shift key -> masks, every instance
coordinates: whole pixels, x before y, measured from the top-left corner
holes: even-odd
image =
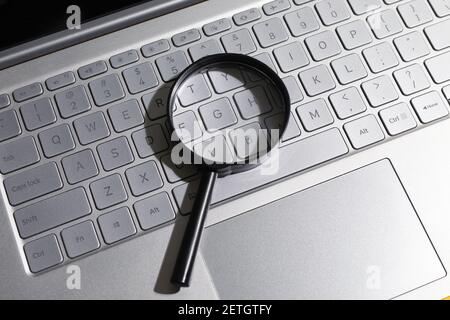
[[[44,195],[62,188],[63,184],[58,171],[56,164],[51,162],[20,173],[5,179],[4,182],[5,187],[10,203],[14,206]]]

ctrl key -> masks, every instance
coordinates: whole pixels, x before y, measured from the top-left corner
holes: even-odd
[[[51,234],[28,243],[24,245],[24,249],[30,270],[34,273],[37,273],[57,265],[63,262],[63,257],[61,253],[57,238],[54,234]]]

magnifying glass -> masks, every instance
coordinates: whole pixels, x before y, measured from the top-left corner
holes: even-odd
[[[230,175],[250,170],[260,165],[271,156],[278,147],[290,117],[290,99],[286,86],[276,73],[264,63],[254,58],[238,54],[217,54],[202,58],[184,70],[174,84],[169,95],[168,111],[173,141],[177,141],[172,149],[171,160],[175,165],[193,165],[199,167],[202,176],[178,255],[171,280],[174,284],[185,287],[189,286],[190,278],[216,179]]]

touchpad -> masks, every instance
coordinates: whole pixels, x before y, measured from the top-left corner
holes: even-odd
[[[385,159],[348,173],[207,228],[202,249],[202,254],[220,298],[231,299],[385,299],[394,297],[445,276],[445,271],[406,193],[389,160]]]

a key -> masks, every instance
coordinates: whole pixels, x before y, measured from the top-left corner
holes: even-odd
[[[241,29],[229,34],[222,36],[221,40],[226,52],[230,53],[247,54],[252,53],[256,51],[256,47],[251,36],[249,31],[246,29]]]
[[[230,101],[226,98],[221,98],[200,107],[199,112],[206,127],[208,131],[213,131],[222,129],[230,126],[237,123],[237,118],[232,108]]]
[[[450,15],[450,0],[429,0],[429,2],[433,10],[437,16],[441,18],[446,16]]]
[[[315,96],[333,89],[337,86],[336,85],[328,70],[328,68],[324,65],[319,65],[302,72],[300,72],[299,77],[306,91],[309,96]]]
[[[84,189],[80,187],[41,201],[15,211],[14,216],[20,236],[24,239],[40,233],[66,223],[88,215],[91,213],[91,208]]]
[[[168,195],[164,192],[137,202],[133,205],[140,225],[143,230],[148,230],[166,223],[171,221],[175,219],[175,213],[170,202]]]
[[[291,6],[288,0],[276,0],[265,4],[262,8],[265,14],[270,16],[271,15],[288,10]]]
[[[106,72],[109,69],[104,61],[98,61],[96,62],[95,62],[79,68],[78,71],[80,78],[84,80],[101,74]]]
[[[198,144],[194,145],[194,151],[197,155],[201,154],[205,160],[215,163],[228,163],[234,160],[233,155],[226,141],[225,137],[221,134],[212,137],[212,138],[204,140]]]
[[[294,4],[299,5],[301,5],[312,1],[314,0],[293,0]]]
[[[137,231],[130,213],[129,209],[125,207],[114,210],[114,211],[99,216],[98,221],[100,229],[106,244],[112,244],[119,241],[127,238],[137,233]]]
[[[210,39],[210,40],[200,43],[189,48],[189,52],[193,61],[196,61],[206,56],[220,53],[224,52],[217,40],[213,39]]]
[[[274,55],[277,61],[280,68],[283,72],[289,72],[300,68],[305,66],[309,64],[309,60],[305,51],[302,46],[300,42],[294,42],[292,43],[278,48],[274,50]]]
[[[99,248],[100,244],[92,221],[86,221],[62,230],[61,234],[67,254],[71,258],[75,258],[93,251]]]
[[[203,74],[198,74],[186,80],[181,88],[180,92],[177,94],[180,102],[182,106],[188,106],[202,101],[211,97],[211,93],[205,80]]]
[[[407,62],[414,60],[427,55],[430,53],[428,46],[422,34],[416,31],[411,33],[404,35],[394,39],[394,43],[402,59]]]
[[[142,99],[143,104],[148,116],[151,120],[155,120],[162,117],[166,116],[168,111],[167,102],[170,89],[169,87],[163,87],[155,91],[150,93],[143,96]]]
[[[290,98],[291,104],[297,103],[298,102],[304,99],[304,97],[297,81],[293,76],[289,76],[287,77],[282,79],[288,91]]]
[[[392,10],[386,10],[376,13],[368,17],[367,20],[375,36],[379,39],[383,39],[390,36],[401,32],[403,29],[401,22],[398,17],[396,12]]]
[[[179,139],[183,142],[188,142],[196,139],[202,136],[202,130],[197,119],[193,111],[188,111],[177,115],[173,117],[173,124],[177,131],[177,135]]]
[[[135,62],[139,60],[139,56],[136,50],[131,50],[115,55],[110,58],[110,63],[112,67],[116,69]]]
[[[0,109],[1,109],[5,108],[9,106],[11,102],[9,96],[10,95],[4,94],[0,94]]]
[[[323,0],[316,4],[315,6],[320,18],[324,25],[330,25],[338,23],[346,20],[350,18],[350,12],[345,1],[346,0]]]
[[[278,73],[278,72],[271,58],[269,53],[265,52],[264,52],[254,56],[252,57],[262,62],[268,66],[276,73]],[[261,79],[258,76],[254,75],[251,73],[247,73],[251,81],[257,81]]]
[[[271,104],[265,91],[262,87],[258,86],[251,89],[244,90],[239,92],[234,95],[234,99],[239,111],[241,115],[245,119],[250,119],[262,114],[269,112],[272,108]]]
[[[132,138],[136,147],[139,157],[146,158],[155,154],[159,153],[168,149],[169,147],[168,143],[164,135],[161,125],[156,124],[132,133]]]
[[[393,50],[391,45],[387,42],[383,42],[367,49],[363,50],[363,55],[366,60],[369,67],[374,73],[378,73],[386,70],[393,67],[397,66],[399,63],[397,58]]]
[[[351,54],[349,55],[332,61],[331,64],[333,70],[338,80],[342,84],[346,84],[365,78],[368,74],[358,54]]]
[[[372,42],[373,39],[364,21],[360,20],[356,20],[347,24],[337,27],[336,31],[345,49],[350,50],[363,46]]]
[[[104,117],[103,112],[95,112],[83,117],[79,118],[74,121],[74,127],[77,134],[80,142],[83,146],[91,143],[105,138],[110,135],[110,131],[106,122],[105,115]]]
[[[247,10],[234,15],[233,20],[237,26],[239,26],[258,20],[261,18],[261,14],[258,9],[254,8]]]
[[[433,20],[433,13],[428,5],[425,0],[414,0],[406,3],[397,7],[397,9],[404,22],[408,28],[413,28],[420,25],[424,24]]]
[[[282,22],[279,18],[273,18],[254,25],[253,29],[258,40],[261,46],[264,48],[272,46],[288,40],[288,35],[286,30]]]
[[[197,169],[193,165],[175,164],[173,163],[170,155],[167,155],[163,157],[162,156],[161,161],[165,174],[169,182],[173,183],[189,177],[193,176],[197,173]]]
[[[324,99],[318,99],[305,104],[299,106],[296,110],[298,115],[305,129],[310,132],[324,127],[334,122],[333,116],[331,114]]]
[[[41,84],[39,83],[35,83],[28,85],[13,91],[13,96],[15,101],[17,102],[21,102],[34,98],[43,94],[43,89]]]
[[[46,80],[46,85],[49,90],[52,91],[62,88],[74,83],[76,81],[74,73],[70,71],[63,73],[52,77]]]
[[[21,129],[17,116],[16,112],[13,110],[9,110],[0,113],[0,142],[10,139],[17,136],[21,134]]]
[[[196,29],[191,29],[174,35],[172,38],[172,42],[173,42],[175,46],[179,47],[197,41],[201,38],[200,32]]]
[[[281,142],[285,142],[299,136],[301,132],[292,114],[291,114],[282,137]],[[267,128],[279,128],[283,127],[284,119],[284,114],[278,114],[265,119],[265,123]]]
[[[410,95],[426,89],[430,87],[430,84],[426,75],[423,69],[423,67],[418,64],[414,64],[408,67],[395,71],[393,74],[396,81],[400,89],[404,95]]]
[[[442,50],[446,48],[450,47],[450,38],[446,32],[443,32],[443,30],[449,30],[450,26],[450,19],[441,22],[433,25],[424,29],[425,33],[434,49],[437,50]]]
[[[207,73],[211,81],[215,91],[220,94],[243,86],[245,82],[243,77],[241,71],[235,68],[234,69],[230,68],[228,69],[222,68],[219,70],[212,70]]]
[[[429,123],[436,120],[444,117],[448,115],[448,110],[446,104],[442,100],[438,92],[434,91],[430,92],[415,98],[410,101],[419,118],[422,123]]]
[[[440,55],[429,59],[425,61],[425,65],[433,79],[437,83],[442,83],[446,81],[450,80],[450,51]]]
[[[205,35],[210,36],[215,35],[217,34],[228,30],[231,29],[231,23],[228,19],[224,18],[207,24],[203,26],[203,30],[205,34]]]
[[[41,143],[43,151],[46,157],[49,158],[59,155],[74,149],[75,145],[69,126],[67,124],[63,124],[44,131],[39,134],[39,139]]]
[[[148,58],[170,50],[170,45],[168,41],[164,39],[159,40],[146,45],[141,48],[141,51],[144,57]]]
[[[40,272],[47,269],[55,266],[63,262],[63,257],[61,253],[57,238],[54,234],[51,234],[28,243],[24,247],[24,251],[27,258],[28,264],[31,272],[36,273]]]
[[[236,153],[239,158],[244,159],[250,159],[259,153],[264,153],[267,148],[267,138],[268,138],[262,129],[260,124],[257,122],[255,122],[238,128],[233,130],[229,133],[231,141],[234,147]]]
[[[333,94],[329,98],[331,103],[339,119],[346,119],[353,116],[363,112],[367,109],[365,104],[361,96],[358,91],[356,87],[351,87]]]
[[[124,186],[121,178],[119,174],[114,174],[93,182],[90,185],[91,192],[96,206],[99,210],[102,210],[118,204],[123,202],[127,200],[128,196]]]
[[[397,100],[399,96],[397,91],[389,77],[385,76],[380,76],[380,77],[367,81],[362,84],[362,88],[368,100],[372,107],[378,107],[387,103]]]
[[[56,116],[52,104],[51,100],[48,98],[43,98],[38,100],[28,103],[20,107],[20,111],[26,128],[30,131],[38,129],[53,123],[56,121]]]
[[[381,8],[382,4],[381,0],[348,0],[351,7],[353,11],[356,15],[361,15],[368,12],[377,10]]]
[[[155,162],[154,161],[150,161],[129,169],[125,172],[131,191],[134,196],[140,196],[158,189],[163,186],[163,182],[160,175]]]
[[[123,71],[123,75],[127,86],[129,91],[133,94],[137,93],[156,87],[159,83],[156,76],[152,66],[148,63],[144,63],[132,67]]]
[[[183,51],[177,51],[156,59],[156,64],[162,77],[163,81],[167,82],[174,79],[176,77],[189,65],[189,63],[185,54]]]
[[[319,23],[317,19],[313,10],[309,7],[305,7],[291,13],[286,14],[284,17],[285,20],[291,33],[294,37],[298,37],[312,32],[317,30],[320,28]]]
[[[335,35],[330,31],[325,31],[318,34],[306,38],[305,42],[312,56],[315,61],[320,61],[329,58],[338,54],[342,51],[341,50]]]
[[[5,144],[0,144],[0,171],[2,174],[6,174],[33,164],[38,162],[40,158],[33,136],[28,136]]]
[[[132,100],[126,101],[111,107],[108,110],[109,115],[112,124],[116,132],[122,132],[138,126],[144,123],[144,118],[140,109],[139,102],[134,99]]]
[[[356,149],[360,149],[378,142],[383,140],[385,137],[376,119],[373,115],[368,115],[348,123],[344,124],[344,129],[352,145]]]
[[[389,135],[394,136],[412,129],[416,127],[417,125],[407,104],[405,103],[401,103],[382,110],[379,113],[383,123]]]
[[[110,171],[130,163],[134,161],[134,157],[131,150],[126,137],[120,137],[113,140],[104,143],[98,146],[97,149],[103,167],[106,171]]]
[[[63,118],[68,118],[82,113],[92,109],[85,89],[83,86],[77,86],[56,94],[55,99],[60,113]]]
[[[192,210],[193,204],[195,200],[199,186],[199,180],[195,180],[188,183],[179,186],[173,189],[173,194],[181,215],[189,215]]]
[[[56,165],[53,161],[49,163],[45,164],[9,177],[4,182],[5,187],[10,203],[14,206],[36,198],[60,189],[64,187]]]
[[[99,172],[92,150],[85,150],[80,152],[73,154],[62,159],[62,163],[67,180],[71,184],[75,184],[86,180],[96,176],[100,173]]]
[[[111,74],[93,81],[89,83],[89,86],[96,105],[98,106],[102,106],[115,101],[122,99],[125,95],[123,90],[122,85],[117,74]]]

